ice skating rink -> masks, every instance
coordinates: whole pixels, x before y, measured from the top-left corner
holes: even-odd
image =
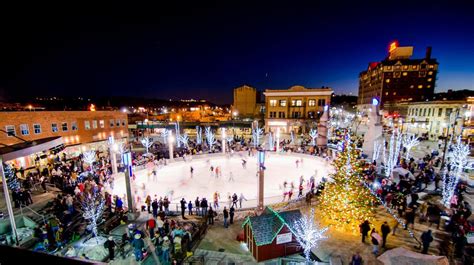
[[[257,169],[257,156],[248,157],[241,154],[234,154],[230,156],[215,156],[207,158],[203,156],[194,156],[191,161],[184,162],[182,158],[177,158],[175,162],[159,168],[155,181],[151,171],[151,166],[134,172],[136,179],[133,184],[136,196],[140,197],[142,204],[147,194],[154,198],[155,193],[159,197],[169,196],[173,203],[177,203],[184,197],[188,202],[205,196],[211,204],[213,200],[213,194],[217,191],[220,195],[220,202],[227,202],[229,194],[237,193],[237,195],[243,194],[248,201],[243,202],[244,207],[256,206],[258,184]],[[324,177],[333,172],[331,164],[320,157],[296,154],[290,155],[281,155],[267,152],[265,163],[265,204],[282,201],[284,192],[283,183],[288,182],[287,191],[294,182],[293,198],[297,197],[300,177],[303,176],[305,180],[304,185],[306,191],[307,185],[311,176],[315,176],[316,185]],[[124,174],[122,173],[116,177],[114,185],[113,194],[122,197],[126,194]],[[218,178],[210,170],[211,166],[221,168],[222,172]],[[245,170],[242,165],[242,158],[247,161]],[[296,159],[304,161],[296,167]],[[195,169],[191,178],[190,167]],[[231,174],[234,180],[229,180]]]

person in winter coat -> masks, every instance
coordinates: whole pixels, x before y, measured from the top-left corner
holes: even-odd
[[[146,227],[149,231],[150,237],[152,240],[155,234],[155,230],[154,232],[156,226],[156,222],[153,216],[149,216],[151,217],[147,220],[146,225]]]
[[[104,246],[107,250],[108,249],[109,254],[109,258],[110,260],[114,260],[115,248],[116,244],[111,235],[105,243],[104,242]]]
[[[209,207],[208,213],[207,217],[208,215],[208,223],[213,225],[214,223],[214,212],[212,208],[213,207]]]
[[[186,201],[183,197],[181,201],[180,200],[181,210],[181,214],[183,219],[186,219],[184,215],[185,214],[186,206]]]
[[[375,255],[378,255],[379,250],[379,246],[381,238],[379,234],[376,232],[375,228],[373,228],[371,234],[371,240],[373,245],[373,249],[372,253]]]
[[[191,215],[192,215],[192,211],[193,205],[192,201],[189,201],[188,206],[188,214]]]
[[[143,258],[143,250],[145,245],[143,239],[141,238],[141,234],[137,233],[137,235],[136,233],[132,242],[132,247],[134,248],[134,252],[136,260],[137,261],[141,261]]]
[[[195,201],[195,211],[197,216],[201,215],[200,214],[200,209],[199,211],[200,207],[200,201],[198,196]]]
[[[232,206],[229,211],[230,220],[230,224],[234,224],[233,223],[234,218],[235,210],[234,206]]]
[[[229,213],[226,207],[224,206],[223,214],[224,220],[224,228],[228,228],[228,223],[227,221],[229,217]]]
[[[203,218],[204,217],[208,216],[208,203],[206,198],[203,198],[201,201],[200,205],[202,213]]]
[[[145,200],[145,204],[147,205],[147,209],[148,213],[151,213],[151,202],[152,202],[150,194],[149,196],[148,194]]]
[[[431,242],[433,241],[432,232],[433,231],[430,230],[423,232],[421,236],[421,239],[423,247],[422,252],[423,254],[427,254],[428,250],[429,247]]]
[[[156,218],[158,214],[158,202],[156,198],[155,198],[151,205],[152,207],[153,216]]]
[[[366,220],[359,226],[360,228],[360,232],[362,236],[362,243],[365,243],[365,239],[368,235],[368,231],[369,232],[371,228],[370,227],[370,222],[367,220]]]
[[[381,228],[382,238],[382,247],[385,248],[386,242],[387,237],[391,231],[390,227],[386,221],[382,224]]]

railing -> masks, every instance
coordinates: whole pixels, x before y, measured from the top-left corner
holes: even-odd
[[[20,204],[20,211],[22,216],[23,214],[23,208],[25,208],[29,210],[36,215],[42,218],[43,219],[43,223],[46,224],[46,221],[45,216],[40,214],[31,208],[25,205]]]

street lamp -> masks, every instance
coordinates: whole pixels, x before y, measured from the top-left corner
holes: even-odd
[[[263,150],[259,150],[258,153],[258,170],[259,176],[258,195],[258,201],[257,212],[261,213],[262,211],[263,213],[264,205],[264,175],[265,165],[264,167],[265,159],[265,151]]]

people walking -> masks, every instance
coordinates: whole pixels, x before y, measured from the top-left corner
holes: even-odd
[[[186,219],[184,215],[185,214],[186,206],[186,201],[183,197],[181,201],[180,200],[181,210],[181,214],[183,219]]]
[[[382,247],[385,248],[386,242],[386,240],[391,231],[390,227],[386,221],[382,224],[381,228],[382,238]]]
[[[237,205],[238,197],[236,193],[235,192],[232,196],[232,207],[235,207],[233,206],[237,207]]]
[[[367,220],[366,220],[358,227],[360,228],[360,232],[362,236],[362,243],[365,243],[365,239],[368,235],[368,231],[369,232],[371,228],[370,227],[370,222]]]
[[[198,196],[195,201],[195,211],[197,216],[200,216],[200,201]]]
[[[152,209],[153,217],[156,218],[158,214],[158,202],[156,198],[155,198],[153,202],[152,203]]]
[[[430,230],[426,230],[428,231],[423,232],[421,236],[421,239],[423,247],[422,252],[422,253],[427,255],[430,244],[433,240],[432,231]]]
[[[192,212],[193,205],[192,201],[189,201],[188,206],[188,215],[193,215]]]
[[[229,213],[225,205],[224,208],[223,212],[224,222],[224,228],[228,228],[228,224],[227,221],[229,217]]]
[[[229,211],[230,223],[231,224],[233,224],[234,216],[235,212],[235,208],[232,206]]]
[[[372,253],[375,255],[378,255],[379,251],[379,246],[381,239],[380,235],[376,232],[375,228],[373,228],[371,232],[371,240],[373,245],[373,249]]]
[[[104,243],[104,247],[108,250],[109,256],[109,260],[114,260],[115,248],[116,244],[112,236],[109,236],[107,241]]]
[[[212,224],[213,226],[214,222],[214,212],[212,208],[213,207],[209,207],[208,214],[208,224]]]

